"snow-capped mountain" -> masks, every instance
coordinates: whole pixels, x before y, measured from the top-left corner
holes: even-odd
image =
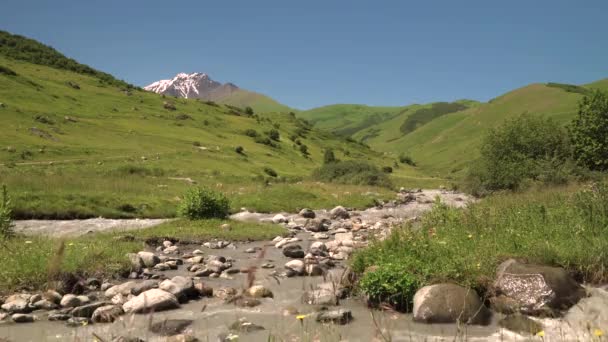
[[[228,104],[244,108],[248,105],[257,111],[274,112],[290,112],[292,109],[284,105],[265,95],[237,87],[234,83],[222,83],[212,80],[207,74],[195,72],[196,73],[179,73],[171,79],[161,80],[144,87],[145,90],[166,95],[193,99],[201,99],[207,101],[213,101],[222,104]]]
[[[228,96],[239,89],[236,85],[229,83],[223,84],[213,80],[205,73],[179,73],[171,79],[157,81],[143,88],[146,90],[162,94],[186,98],[198,98],[206,100],[216,100],[224,98]]]

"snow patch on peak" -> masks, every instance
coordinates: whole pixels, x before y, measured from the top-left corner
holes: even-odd
[[[190,73],[181,72],[169,80],[161,80],[144,87],[145,90],[187,98],[195,97],[200,98],[214,90],[222,86],[222,84],[211,79],[207,74],[198,72]]]

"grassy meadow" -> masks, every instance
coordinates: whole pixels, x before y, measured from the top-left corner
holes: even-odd
[[[412,187],[442,183],[442,179],[431,179],[413,167],[395,164],[396,160],[356,143],[313,129],[305,122],[285,113],[260,113],[250,116],[235,107],[198,101],[164,97],[134,89],[123,89],[106,84],[93,77],[72,72],[0,57],[0,64],[14,71],[16,75],[0,74],[0,120],[3,130],[0,140],[0,182],[7,185],[13,198],[17,217],[55,218],[110,217],[170,217],[174,215],[176,203],[187,187],[194,183],[227,192],[233,200],[234,211],[242,207],[260,211],[292,211],[305,207],[321,208],[340,204],[355,207],[364,207],[373,203],[373,197],[389,196],[389,189],[361,186],[337,186],[317,183],[308,176],[321,164],[324,151],[331,148],[339,159],[364,161],[379,167],[392,166],[395,186]],[[267,133],[274,129],[280,134],[277,140],[269,139]],[[276,172],[277,177],[268,176],[267,168]],[[237,147],[243,148],[241,153],[236,152]]]

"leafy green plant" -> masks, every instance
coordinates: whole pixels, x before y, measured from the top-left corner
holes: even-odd
[[[570,134],[575,157],[579,163],[592,170],[604,171],[608,170],[608,92],[597,90],[590,95],[583,98],[579,104],[578,115],[573,121],[570,127]]]
[[[333,163],[337,161],[333,150],[331,149],[326,149],[324,153],[323,163],[326,164]]]
[[[9,238],[14,236],[13,226],[12,219],[12,207],[11,200],[5,185],[2,185],[2,197],[0,200],[0,238]]]
[[[359,287],[367,296],[371,304],[377,305],[385,303],[400,311],[410,311],[415,293],[421,286],[421,282],[415,274],[409,272],[403,265],[399,264],[388,263],[380,266],[373,270],[369,270],[364,273],[359,283]]]
[[[268,133],[268,137],[273,140],[278,141],[280,140],[280,135],[279,131],[275,129],[271,129]]]
[[[205,188],[191,188],[186,193],[177,210],[178,216],[190,219],[226,218],[229,214],[230,202],[224,194]]]
[[[243,154],[244,152],[244,148],[242,146],[238,146],[235,148],[235,152],[238,154]]]
[[[568,163],[571,157],[571,150],[569,141],[565,130],[553,120],[527,114],[523,114],[516,118],[506,121],[498,127],[491,130],[485,137],[481,146],[481,156],[479,160],[472,164],[469,170],[468,183],[473,192],[479,193],[505,189],[514,190],[519,188],[526,181],[556,180],[564,178],[557,175],[553,176],[547,172],[567,173]]]
[[[383,168],[382,166],[382,171],[385,173],[391,173],[393,172],[393,168],[390,166],[384,166]]]
[[[255,138],[256,137],[259,135],[257,131],[253,129],[247,129],[244,131],[244,135]]]

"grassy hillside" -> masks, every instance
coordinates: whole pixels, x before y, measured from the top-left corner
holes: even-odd
[[[218,100],[217,102],[242,107],[250,106],[257,112],[276,112],[287,113],[293,111],[293,109],[265,95],[243,89],[239,89],[232,93],[227,97]]]
[[[176,99],[134,89],[127,89],[102,82],[95,76],[30,63],[0,56],[0,114],[0,183],[6,183],[13,196],[17,214],[21,217],[80,217],[100,215],[118,217],[147,216],[171,216],[182,192],[194,182],[227,192],[236,210],[243,206],[259,210],[295,210],[302,207],[327,207],[339,204],[357,206],[368,206],[375,197],[392,196],[388,189],[357,186],[339,186],[319,184],[307,179],[312,170],[320,165],[324,150],[331,147],[340,159],[360,159],[379,166],[393,165],[394,161],[359,144],[336,138],[329,134],[310,129],[307,124],[288,114],[263,114],[248,116],[237,108],[192,100]],[[392,174],[397,186],[415,186],[420,184],[437,184],[443,181],[427,179],[416,170],[402,165]],[[272,146],[260,143],[243,132],[254,129],[262,138],[272,128],[280,132],[280,141],[272,141]],[[309,157],[302,155],[299,143],[308,146]],[[269,177],[266,167],[278,172],[279,177]],[[235,153],[236,146],[243,146],[244,154]]]
[[[395,155],[402,152],[410,154],[421,169],[430,174],[457,177],[461,176],[467,164],[478,156],[478,146],[483,136],[488,129],[496,126],[508,118],[512,118],[525,112],[547,116],[565,124],[571,120],[576,113],[578,101],[583,97],[584,90],[571,91],[572,87],[540,84],[533,84],[505,94],[492,100],[487,103],[462,111],[443,116],[433,120],[410,133],[398,138],[376,139],[367,142],[375,149]],[[602,80],[582,87],[584,89],[599,88],[608,89],[608,81]]]

